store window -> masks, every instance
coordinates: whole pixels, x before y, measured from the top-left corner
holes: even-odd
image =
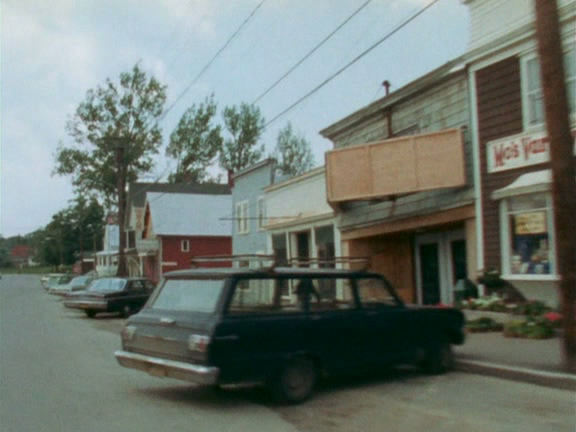
[[[540,69],[539,58],[532,56],[525,59],[523,63],[523,102],[525,123],[526,127],[538,126],[544,124],[544,113],[540,74]],[[576,112],[576,48],[574,47],[565,52],[564,60],[566,79],[566,88],[570,112],[574,115]]]
[[[555,273],[555,265],[552,231],[552,219],[551,204],[549,194],[540,193],[515,196],[503,200],[505,228],[504,232],[508,234],[508,240],[504,247],[504,267],[510,275],[547,275]]]

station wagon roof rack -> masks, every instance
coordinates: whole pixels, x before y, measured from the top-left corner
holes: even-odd
[[[192,257],[190,261],[192,268],[197,268],[205,266],[204,264],[224,264],[228,267],[249,268],[258,268],[266,270],[273,270],[278,267],[298,267],[335,268],[339,265],[361,265],[361,270],[366,270],[370,268],[371,262],[370,257],[339,256],[330,258],[308,257],[307,258],[297,257],[285,259],[279,259],[273,255],[261,254],[237,254],[233,255],[224,255],[196,256]]]
[[[288,264],[291,266],[306,266],[329,267],[333,266],[335,267],[339,264],[343,264],[347,265],[358,264],[362,265],[362,270],[366,270],[370,268],[371,264],[371,257],[339,256],[328,258],[308,257],[304,258],[298,257],[288,259]]]
[[[234,255],[222,255],[196,256],[192,257],[190,261],[192,267],[195,268],[201,267],[203,263],[225,263],[232,267],[251,267],[251,263],[257,263],[256,267],[274,267],[275,259],[274,255],[258,254],[236,254]],[[268,262],[268,266],[264,264]]]

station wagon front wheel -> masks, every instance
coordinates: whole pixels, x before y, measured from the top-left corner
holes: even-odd
[[[312,360],[304,357],[298,357],[290,360],[283,366],[279,372],[273,379],[271,384],[271,388],[274,397],[278,402],[285,403],[299,403],[309,398],[313,391],[317,382],[318,374],[316,366]]]

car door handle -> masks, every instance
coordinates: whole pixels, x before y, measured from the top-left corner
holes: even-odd
[[[239,338],[237,335],[233,334],[230,335],[218,336],[215,337],[216,340],[223,341],[228,341],[226,340],[233,341],[238,340]]]

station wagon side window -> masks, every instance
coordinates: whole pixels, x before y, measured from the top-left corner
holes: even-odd
[[[281,279],[268,278],[256,279],[241,279],[236,282],[235,287],[227,312],[229,315],[262,314],[278,313],[301,312],[302,310],[298,304],[292,299],[288,299],[282,295],[285,280]]]
[[[309,293],[309,310],[316,312],[317,311],[342,310],[352,309],[356,307],[355,300],[352,289],[352,285],[350,279],[346,278],[319,278],[317,279],[311,279],[313,291]]]
[[[378,278],[361,278],[356,280],[359,300],[363,308],[393,307],[398,306],[399,305],[397,300],[390,292],[382,280]]]
[[[343,310],[355,308],[355,301],[350,280],[345,278],[317,278],[302,277],[298,278],[243,279],[237,282],[228,310],[228,314],[233,315],[256,314],[268,314],[298,312],[309,310],[314,311]],[[290,296],[284,295],[286,286],[292,287]]]

